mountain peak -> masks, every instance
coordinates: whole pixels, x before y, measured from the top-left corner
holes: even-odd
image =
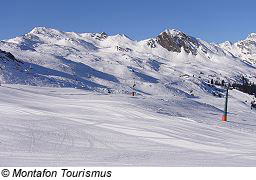
[[[168,29],[164,30],[161,34],[163,33],[167,33],[167,34],[172,36],[185,35],[185,33],[184,33],[179,30],[175,29]]]
[[[31,32],[32,33],[36,33],[41,32],[47,30],[47,28],[45,27],[34,27]]]
[[[250,40],[256,41],[256,33],[253,33],[249,34],[250,35],[246,38]]]
[[[53,31],[53,30],[57,31],[57,30],[49,28],[43,27],[35,27],[35,29],[34,27],[30,33],[34,33],[37,34],[48,31]]]
[[[176,29],[167,29],[161,33],[156,38],[156,40],[161,46],[169,51],[178,52],[178,53],[181,52],[182,48],[184,49],[186,53],[190,53],[190,52],[194,55],[198,54],[196,49],[199,45],[198,41],[194,38],[190,36],[189,36],[182,32]]]
[[[123,38],[130,39],[127,35],[123,34],[115,34],[117,35],[113,35],[113,37]]]
[[[233,43],[229,41],[226,41],[220,44],[220,45],[225,47],[229,47],[233,45]]]
[[[60,31],[55,29],[43,27],[37,27],[33,28],[31,32],[27,33],[30,34],[43,35],[58,34],[62,34],[64,33]]]

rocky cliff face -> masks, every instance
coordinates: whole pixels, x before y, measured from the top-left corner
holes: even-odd
[[[199,45],[198,41],[194,38],[190,36],[188,36],[184,33],[177,30],[169,30],[169,29],[159,34],[156,38],[157,43],[161,45],[161,46],[169,51],[177,52],[181,52],[181,48],[183,48],[185,52],[190,53],[191,53],[194,55],[198,54],[197,53],[197,47],[199,47]]]
[[[148,46],[154,48],[155,46],[155,41],[159,45],[171,52],[176,52],[180,53],[183,49],[187,54],[192,53],[193,55],[202,54],[210,59],[209,52],[214,54],[223,56],[228,55],[247,61],[251,63],[256,63],[256,33],[252,33],[248,35],[248,37],[244,40],[239,41],[235,43],[232,43],[228,41],[220,44],[212,44],[206,43],[199,39],[197,39],[182,32],[174,29],[168,29],[158,35],[155,39],[151,39],[151,41],[148,41]]]

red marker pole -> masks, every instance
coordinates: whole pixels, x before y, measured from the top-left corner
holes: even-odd
[[[226,122],[227,120],[227,112],[228,98],[228,91],[229,87],[228,85],[226,92],[225,104],[224,113],[222,117],[222,121]]]

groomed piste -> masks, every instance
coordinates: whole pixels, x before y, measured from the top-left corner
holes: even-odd
[[[219,101],[215,97],[205,96],[201,99],[193,99],[176,96],[142,96],[132,97],[127,95],[113,94],[105,94],[70,88],[49,88],[2,84],[0,88],[1,129],[0,134],[0,161],[2,166],[255,166],[256,160],[255,135],[256,127],[255,118],[256,112],[251,112],[250,108],[243,103],[247,95],[233,89],[230,93],[230,113],[228,122],[222,122],[221,119],[223,102]]]

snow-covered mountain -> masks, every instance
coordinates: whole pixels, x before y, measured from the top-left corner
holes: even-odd
[[[0,41],[0,80],[2,84],[0,88],[1,123],[0,140],[0,163],[4,166],[155,166],[255,166],[256,162],[255,149],[256,125],[255,119],[256,111],[249,106],[253,96],[234,89],[229,91],[228,119],[226,123],[221,122],[224,104],[224,97],[225,90],[222,86],[212,85],[207,81],[214,80],[229,82],[241,81],[242,76],[252,82],[256,82],[255,36],[251,34],[247,39],[234,44],[227,42],[220,44],[209,43],[176,30],[167,29],[155,37],[140,41],[135,41],[122,34],[110,36],[105,33],[85,33],[63,32],[49,28],[39,27],[24,35],[13,39]],[[133,97],[126,95],[134,90],[140,95]],[[53,88],[55,87],[71,87],[69,88]]]
[[[222,47],[222,48],[230,52],[235,56],[242,59],[250,62],[255,64],[256,62],[256,33],[252,33],[244,40],[242,40],[233,44],[231,42],[227,41],[219,45]]]
[[[18,75],[11,70],[6,68],[1,61],[2,74],[1,76],[3,83],[14,83],[44,86],[71,87],[83,88],[100,91],[107,91],[127,93],[130,92],[135,81],[136,85],[135,89],[139,92],[147,94],[178,92],[187,96],[192,90],[197,94],[207,91],[204,83],[212,79],[226,82],[239,81],[242,75],[256,83],[255,69],[256,65],[255,47],[256,41],[255,34],[251,34],[247,39],[234,44],[228,43],[218,44],[208,43],[200,39],[192,37],[180,31],[172,29],[168,29],[161,33],[156,37],[140,41],[136,41],[131,39],[125,35],[121,34],[109,36],[105,33],[84,33],[64,32],[49,28],[41,27],[37,27],[30,32],[22,36],[7,40],[0,41],[0,49],[12,53],[16,59],[23,62],[23,66]],[[7,78],[5,71],[9,73]]]

